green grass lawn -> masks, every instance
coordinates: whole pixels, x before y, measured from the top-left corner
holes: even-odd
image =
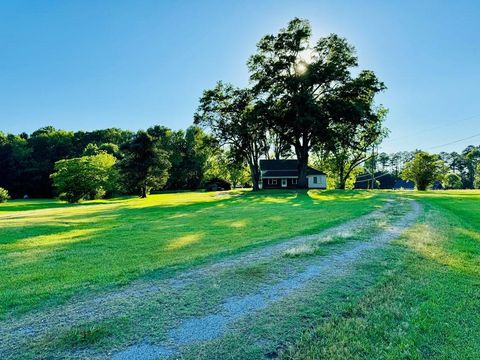
[[[301,291],[233,324],[231,331],[212,341],[190,345],[182,354],[185,358],[244,358],[329,359],[479,359],[480,353],[480,191],[395,192],[347,191],[266,191],[255,194],[244,190],[223,193],[196,192],[154,195],[147,199],[129,198],[95,201],[73,205],[51,200],[10,201],[0,207],[0,317],[19,317],[24,313],[40,311],[66,301],[74,295],[90,295],[138,280],[145,284],[203,263],[216,262],[229,255],[275,243],[293,236],[314,233],[368,213],[384,204],[387,199],[397,199],[386,213],[386,219],[394,219],[405,210],[410,198],[421,203],[423,211],[412,227],[392,243],[362,256],[345,275],[315,280]],[[368,223],[359,233],[317,244],[318,248],[300,248],[283,256],[223,272],[200,283],[193,283],[184,288],[181,297],[175,296],[175,287],[141,300],[123,313],[101,320],[68,327],[39,340],[23,352],[25,358],[41,358],[89,347],[101,351],[124,348],[126,344],[142,342],[146,333],[161,337],[168,333],[168,320],[211,314],[227,297],[248,295],[281,279],[287,269],[301,268],[323,256],[342,251],[351,243],[366,241],[385,227],[384,220]],[[266,354],[264,348],[275,350]]]
[[[29,311],[62,302],[75,294],[91,292],[127,283],[138,278],[160,277],[177,270],[254,247],[296,235],[313,233],[371,211],[385,200],[385,194],[366,192],[304,192],[270,191],[257,194],[241,191],[225,193],[188,192],[184,193],[153,195],[146,199],[130,198],[85,202],[76,206],[53,200],[19,200],[0,205],[0,316]]]
[[[426,359],[430,358],[447,359],[480,359],[480,191],[439,191],[408,194],[422,203],[425,211],[417,223],[391,248],[385,250],[382,255],[389,260],[381,277],[362,294],[350,294],[352,300],[345,303],[338,303],[334,316],[319,320],[319,324],[304,334],[284,357],[291,359]],[[359,269],[357,276],[364,276],[373,271],[371,267]]]

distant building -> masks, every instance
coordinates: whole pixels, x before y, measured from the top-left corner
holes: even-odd
[[[400,179],[392,174],[378,171],[374,173],[374,184],[372,187],[372,174],[368,173],[364,173],[357,176],[354,186],[354,189],[373,189],[371,188],[380,189],[393,189],[395,182]]]
[[[411,181],[407,180],[408,181],[402,180],[397,180],[394,185],[393,189],[398,190],[414,190],[415,186],[415,183]]]
[[[442,190],[444,189],[443,185],[441,181],[436,180],[432,185],[431,189],[434,190]]]
[[[298,162],[296,159],[292,160],[260,160],[260,169],[261,171],[260,184],[263,189],[286,188],[297,188],[298,180]],[[317,189],[326,189],[327,183],[325,173],[314,168],[308,167],[307,172],[308,188]]]

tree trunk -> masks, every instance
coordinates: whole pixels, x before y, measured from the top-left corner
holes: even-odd
[[[259,190],[260,174],[258,167],[258,165],[254,164],[249,164],[251,175],[252,182],[253,186],[253,191],[257,191]]]
[[[146,198],[147,196],[147,190],[146,186],[142,186],[141,189],[141,195],[140,197],[142,198]]]
[[[307,172],[309,155],[307,146],[302,146],[301,148],[296,151],[297,155],[298,165],[298,182],[297,186],[298,188],[307,189],[308,187]]]
[[[339,169],[339,174],[338,178],[337,189],[344,190],[345,190],[346,184],[346,180],[348,176],[349,175],[345,176],[344,172],[345,170],[345,166],[343,162],[339,161],[337,162],[337,166]]]

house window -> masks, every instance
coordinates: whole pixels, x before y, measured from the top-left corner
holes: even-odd
[[[268,179],[268,185],[277,185],[277,179]]]
[[[315,175],[313,178],[313,183],[316,184],[317,184],[317,178]]]
[[[294,185],[298,183],[298,179],[294,178],[293,180],[292,178],[292,184]]]

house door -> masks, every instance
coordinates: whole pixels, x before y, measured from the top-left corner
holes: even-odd
[[[281,186],[283,187],[287,187],[287,179],[281,179]]]

